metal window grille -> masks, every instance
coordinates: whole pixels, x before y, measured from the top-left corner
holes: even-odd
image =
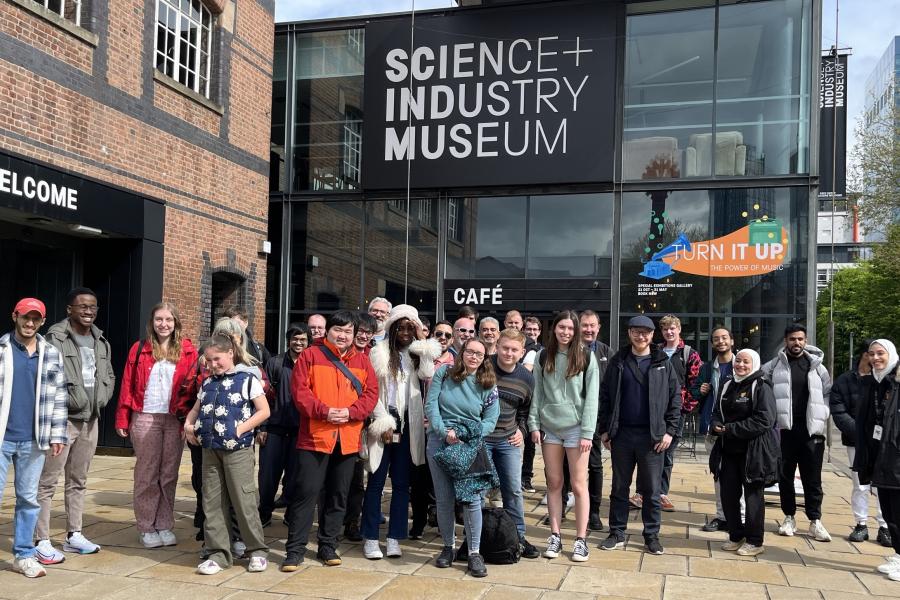
[[[212,14],[199,0],[157,0],[157,22],[155,30],[155,65],[156,69],[197,93],[209,98],[212,44]]]

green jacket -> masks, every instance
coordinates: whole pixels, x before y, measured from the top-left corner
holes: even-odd
[[[93,397],[89,397],[83,383],[81,357],[78,347],[73,339],[71,327],[68,318],[52,326],[47,332],[46,339],[59,350],[62,357],[67,384],[68,419],[86,421],[98,417],[113,395],[115,384],[115,377],[111,362],[111,346],[100,329],[92,325],[91,332],[96,341],[95,348],[96,370]]]
[[[554,372],[546,375],[540,365],[540,352],[535,359],[535,367],[533,372],[535,384],[528,420],[528,431],[548,430],[558,434],[574,426],[580,426],[582,439],[592,440],[596,428],[600,382],[600,372],[594,353],[588,351],[589,362],[585,372],[566,379],[564,375],[567,367],[567,354],[561,352],[557,353]],[[587,390],[581,391],[585,384]]]

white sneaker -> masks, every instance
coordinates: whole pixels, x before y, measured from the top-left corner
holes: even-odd
[[[170,530],[160,530],[157,532],[161,540],[163,546],[172,546],[177,545],[178,541],[174,533]]]
[[[12,569],[14,572],[22,574],[29,578],[36,578],[46,576],[46,571],[36,559],[35,557],[28,557],[26,558],[16,558],[13,562]]]
[[[402,552],[401,550],[399,541],[395,539],[387,537],[387,545],[386,556],[389,558],[398,558],[402,556]]]
[[[900,570],[896,570],[892,572],[887,574],[889,579],[891,580],[900,582]]]
[[[197,570],[197,574],[208,575],[214,575],[224,570],[216,562],[210,559],[203,562],[198,565]]]
[[[268,563],[266,557],[255,556],[250,558],[248,569],[249,572],[264,572],[267,568]]]
[[[540,502],[540,505],[547,505],[548,503],[548,495],[549,494],[545,493]]]
[[[63,545],[63,550],[66,552],[76,552],[80,554],[91,554],[99,552],[101,548],[89,540],[79,531],[69,535]]]
[[[812,537],[818,541],[825,542],[831,542],[831,537],[819,518],[815,520],[811,521],[809,529],[809,536]]]
[[[900,571],[900,554],[895,554],[895,555],[887,557],[886,562],[876,568],[880,573],[889,574],[896,571]]]
[[[49,540],[41,540],[36,546],[36,551],[35,559],[40,563],[44,565],[50,565],[62,563],[65,559],[65,555],[56,549]]]
[[[570,511],[575,505],[575,499],[574,495],[571,491],[568,495],[566,503],[564,510],[564,513]]]
[[[232,551],[233,559],[239,559],[243,558],[247,548],[245,543],[239,540],[232,543]]]
[[[142,544],[146,548],[157,548],[162,546],[163,544],[159,534],[155,532],[141,533],[139,534],[139,538]]]
[[[382,558],[383,554],[380,548],[378,540],[373,540],[368,539],[364,540],[363,551],[365,558],[372,560],[377,560]]]
[[[744,543],[736,552],[737,555],[744,556],[756,556],[765,552],[763,545],[758,546],[748,543]]]
[[[778,534],[784,536],[793,536],[796,531],[796,524],[795,517],[786,515],[783,521],[778,530]]]

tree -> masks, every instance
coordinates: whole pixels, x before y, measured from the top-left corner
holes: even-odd
[[[860,262],[858,268],[843,269],[836,272],[832,283],[834,287],[835,355],[835,370],[837,374],[847,370],[850,357],[849,343],[851,332],[856,343],[865,339],[885,338],[900,343],[900,250],[900,225],[893,225],[888,230],[887,242],[876,247],[873,259]],[[817,340],[827,340],[830,302],[830,289],[826,288],[819,294],[817,310]]]
[[[900,107],[884,110],[879,114],[861,117],[856,127],[856,143],[850,153],[850,184],[852,189],[860,195],[859,210],[860,221],[865,231],[885,233],[891,224],[897,222],[900,211]]]

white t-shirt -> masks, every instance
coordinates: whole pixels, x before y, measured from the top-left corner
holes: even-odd
[[[530,350],[525,356],[523,360],[523,366],[533,366],[535,361],[537,352],[534,350]]]
[[[154,414],[168,414],[176,365],[173,362],[162,360],[155,363],[152,367],[145,392],[142,412]]]
[[[95,338],[90,334],[83,336],[73,333],[73,338],[78,348],[81,360],[81,370],[82,380],[86,391],[89,397],[93,395],[93,389],[95,385],[96,371]]]

